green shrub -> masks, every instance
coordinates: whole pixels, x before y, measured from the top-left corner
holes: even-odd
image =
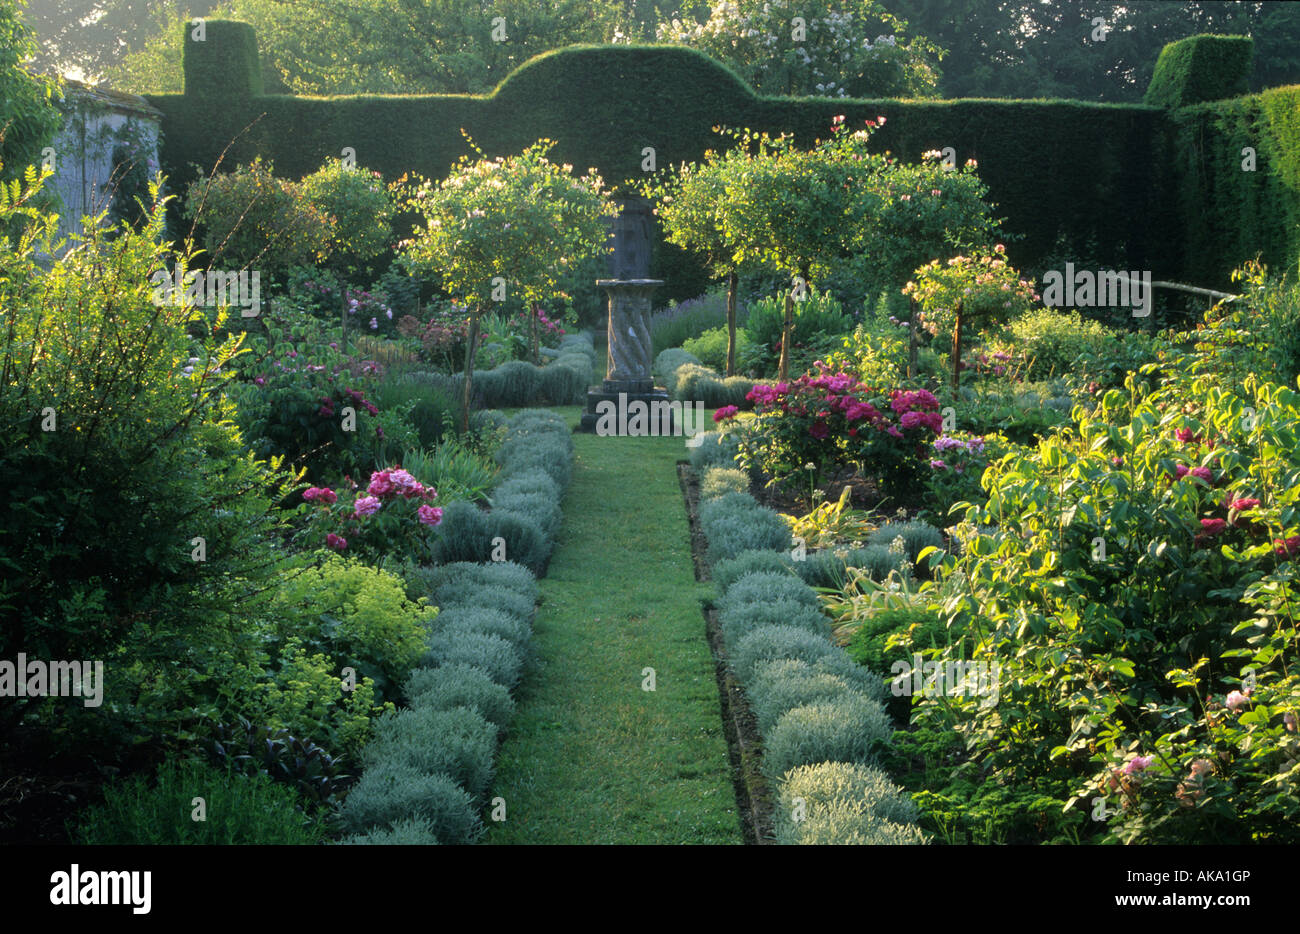
[[[492,539],[501,539],[505,543],[501,546],[508,558],[521,564],[538,575],[544,571],[553,543],[533,519],[522,514],[494,509],[488,516],[489,533]]]
[[[686,300],[655,312],[650,316],[649,327],[655,352],[660,353],[668,349],[678,348],[691,339],[720,324],[726,326],[726,296],[724,291],[715,290],[698,297]],[[737,309],[738,326],[743,323],[742,309]]]
[[[899,567],[901,558],[886,547],[873,545],[862,548],[847,549],[841,554],[841,549],[826,549],[808,555],[804,561],[791,562],[793,569],[810,587],[840,589],[847,579],[847,568],[865,569],[872,580],[881,581],[888,577],[889,573]]]
[[[1089,354],[1105,354],[1117,344],[1117,333],[1097,322],[1083,319],[1077,311],[1039,307],[1030,310],[1008,324],[1008,348],[1029,361],[1029,367],[1023,375],[1025,379],[1042,380],[1071,374],[1079,357]]]
[[[538,588],[535,577],[523,565],[508,561],[479,563],[465,562],[449,563],[429,570],[429,581],[430,593],[436,597],[443,593],[443,588],[458,587],[469,585],[484,587],[503,587],[528,598],[530,604],[535,604],[538,596]]]
[[[892,724],[883,706],[878,702],[850,693],[829,701],[795,708],[783,714],[763,740],[763,771],[774,781],[795,767],[829,761],[870,764],[875,761],[877,747],[887,742],[893,731]]]
[[[776,833],[779,844],[864,845],[915,845],[927,842],[915,825],[916,809],[909,797],[894,785],[883,772],[870,766],[841,762],[823,762],[793,769],[781,784],[779,801],[776,811]]]
[[[457,707],[447,710],[422,707],[384,715],[375,722],[374,738],[363,754],[366,767],[388,764],[408,765],[421,773],[446,774],[476,798],[487,790],[491,779],[498,729],[476,710],[468,707]]]
[[[280,640],[296,639],[305,649],[322,652],[334,660],[338,668],[355,667],[359,675],[373,678],[382,696],[391,698],[421,654],[435,610],[407,599],[404,583],[396,574],[369,566],[359,561],[331,554],[319,568],[309,568],[284,580],[269,604],[275,633]]]
[[[871,699],[882,700],[887,696],[887,687],[881,677],[865,668],[856,664],[843,652],[837,652],[810,661],[793,658],[777,658],[754,664],[751,682],[758,678],[801,678],[813,673],[821,673],[833,675],[848,684],[858,693]]]
[[[169,761],[159,766],[152,782],[139,776],[106,784],[103,803],[89,808],[81,814],[70,831],[77,845],[302,845],[323,842],[323,826],[305,816],[298,806],[298,795],[264,775],[246,775],[221,771],[196,760]],[[205,820],[193,820],[195,796],[204,798]]]
[[[515,703],[506,687],[497,683],[482,669],[462,664],[454,664],[436,668],[421,668],[412,673],[404,689],[412,709],[449,710],[460,706],[475,709],[488,721],[504,731],[512,719],[515,711]]]
[[[700,509],[701,526],[708,540],[708,559],[711,564],[737,555],[746,550],[766,548],[781,551],[790,549],[791,537],[789,526],[777,513],[760,506],[746,493],[731,493],[705,503]]]
[[[409,846],[438,845],[438,841],[431,824],[427,819],[417,818],[407,818],[394,821],[389,828],[374,828],[363,834],[349,836],[339,841],[340,845],[398,845]]]
[[[341,272],[361,272],[391,249],[393,238],[392,223],[396,210],[393,196],[378,172],[344,166],[342,160],[332,159],[318,170],[301,180],[302,197],[323,215],[334,220],[328,247],[328,266]]]
[[[945,546],[943,534],[937,529],[925,523],[924,522],[886,522],[869,536],[868,544],[888,549],[896,538],[903,538],[904,557],[915,565],[920,552],[925,548],[933,546],[942,550]]]
[[[506,441],[496,453],[496,459],[502,466],[502,473],[507,478],[535,469],[540,469],[547,473],[562,490],[567,490],[572,474],[572,441],[567,431],[562,435],[552,431],[534,431],[519,433],[512,429]]]
[[[708,467],[719,467],[734,468],[736,464],[735,457],[739,450],[739,445],[736,433],[729,433],[724,436],[715,431],[698,433],[692,440],[701,439],[698,444],[689,449],[689,459],[692,466],[698,471]]]
[[[695,355],[677,347],[662,350],[656,357],[652,367],[652,373],[665,387],[671,395],[675,396],[676,388],[676,374],[681,367],[688,364],[700,365],[701,361]]]
[[[1214,35],[1205,34],[1192,36],[1164,45],[1157,59],[1151,81],[1143,100],[1145,104],[1161,107],[1176,108],[1243,95],[1248,92],[1253,53],[1253,40],[1247,36]]]
[[[474,608],[504,612],[525,623],[531,622],[535,609],[535,600],[527,594],[502,586],[490,584],[479,584],[464,580],[443,585],[438,589],[435,602],[446,611],[461,608]]]
[[[851,658],[874,671],[887,672],[894,661],[909,660],[913,650],[945,646],[950,642],[946,626],[938,612],[919,607],[903,608],[880,608],[867,617],[854,633],[847,650]],[[885,647],[890,636],[897,632],[911,632],[907,644],[890,650]]]
[[[725,646],[734,647],[751,631],[766,626],[782,626],[798,628],[823,638],[829,638],[830,632],[829,620],[819,609],[787,600],[780,600],[772,603],[762,604],[743,604],[721,610],[719,615]]]
[[[566,352],[539,370],[539,391],[549,405],[565,405],[582,404],[585,400],[586,391],[594,380],[594,370],[591,358],[584,354]]]
[[[471,413],[470,422],[470,430],[480,432],[485,431],[489,432],[506,427],[508,420],[507,416],[499,410],[490,408],[477,410]]]
[[[698,337],[683,342],[682,349],[698,358],[700,363],[720,373],[726,373],[728,334],[726,326],[705,331]],[[741,358],[741,354],[749,350],[750,340],[746,331],[739,327],[736,332],[736,358],[738,362]]]
[[[442,521],[437,528],[437,534],[431,550],[434,564],[446,564],[458,562],[478,562],[490,559],[493,547],[492,541],[493,533],[488,514],[470,502],[462,500],[451,503],[444,508]]]
[[[843,679],[828,673],[806,668],[791,671],[773,666],[763,666],[750,683],[747,693],[750,706],[755,715],[760,734],[766,736],[785,713],[799,707],[829,701],[854,692],[851,686]]]
[[[722,592],[726,592],[734,583],[747,575],[755,573],[773,573],[783,571],[789,573],[792,563],[787,556],[772,550],[761,549],[742,552],[734,557],[717,562],[712,568],[711,576]]]
[[[424,820],[437,839],[446,844],[472,843],[482,832],[482,825],[470,794],[447,775],[423,773],[409,765],[398,762],[382,762],[366,770],[348,796],[339,814],[344,828],[354,833],[363,833],[377,827],[385,828],[402,819]]]
[[[439,614],[438,631],[446,633],[464,631],[497,635],[509,642],[522,656],[528,653],[531,640],[531,629],[528,622],[512,614],[479,605],[448,607]]]
[[[435,447],[427,450],[405,450],[401,466],[423,484],[437,489],[441,502],[461,500],[479,501],[484,499],[498,474],[497,468],[490,458],[481,454],[457,438],[446,438]]]
[[[750,488],[750,481],[748,476],[744,471],[737,469],[714,467],[705,470],[700,486],[700,499],[705,501],[713,499],[730,492],[737,492],[748,493]]]
[[[519,494],[540,494],[557,503],[562,499],[563,491],[547,472],[538,468],[516,471],[497,486],[494,492],[496,496]]]
[[[381,411],[406,409],[405,419],[415,431],[422,448],[435,448],[447,436],[453,434],[461,418],[459,397],[434,379],[439,375],[418,371],[394,373],[390,372],[371,390],[370,399]],[[414,474],[410,466],[404,463],[403,467]],[[442,484],[429,480],[441,490]]]
[[[826,638],[792,626],[772,625],[756,628],[741,638],[731,653],[730,663],[741,685],[748,685],[752,678],[756,667],[762,663],[779,659],[798,659],[811,663],[830,655],[842,655],[841,651]]]
[[[474,666],[483,669],[495,682],[512,690],[518,683],[522,672],[523,662],[521,655],[510,643],[496,635],[461,631],[448,633],[436,633],[430,638],[429,647],[422,664],[427,667],[462,664]]]
[[[817,594],[793,574],[783,571],[756,573],[745,576],[731,585],[718,603],[719,610],[724,610],[750,604],[771,604],[781,600],[816,609],[821,606]]]
[[[852,329],[852,321],[843,311],[838,301],[828,292],[809,291],[805,300],[795,303],[792,337],[792,345],[802,347],[830,349],[840,344],[838,338]],[[779,358],[784,316],[784,296],[772,296],[750,304],[745,328],[748,339],[759,355],[755,360],[761,372],[772,372]],[[791,373],[805,369],[807,365],[800,355],[798,365],[792,356]]]
[[[678,368],[675,374],[673,398],[685,402],[701,402],[707,409],[733,405],[742,408],[750,406],[746,397],[753,388],[754,380],[740,376],[724,378],[717,372],[703,366],[688,363]]]
[[[505,513],[514,514],[537,525],[547,541],[552,541],[558,533],[563,520],[562,510],[557,499],[544,493],[502,492],[498,490],[492,497],[493,513]]]

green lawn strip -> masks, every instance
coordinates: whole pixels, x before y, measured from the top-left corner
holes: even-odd
[[[684,451],[681,438],[608,438],[577,434],[574,480],[564,503],[564,525],[546,578],[541,581],[542,602],[534,628],[538,666],[528,674],[518,696],[520,705],[499,757],[492,795],[506,799],[507,821],[490,824],[487,843],[593,844],[598,843],[742,843],[714,672],[699,601],[709,588],[694,581],[687,522],[674,464]],[[642,690],[644,668],[655,669],[656,691]],[[573,406],[562,411],[575,424],[581,411]]]

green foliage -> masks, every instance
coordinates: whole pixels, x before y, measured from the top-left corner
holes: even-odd
[[[275,176],[271,164],[258,158],[230,173],[197,180],[190,185],[185,196],[184,216],[198,224],[206,262],[219,269],[249,269],[275,276],[285,275],[290,268],[326,258],[328,247],[335,234],[335,221],[307,200],[300,184]]]
[[[741,684],[748,686],[760,664],[781,659],[796,659],[812,664],[825,657],[843,654],[827,638],[795,627],[779,625],[770,625],[756,628],[743,636],[731,651],[730,664]]]
[[[480,563],[448,563],[430,570],[430,592],[435,603],[442,603],[448,588],[469,587],[499,587],[511,590],[527,598],[530,606],[536,602],[538,595],[538,587],[532,574],[520,564],[508,560],[500,562]]]
[[[829,622],[819,609],[793,599],[779,599],[770,603],[760,604],[750,603],[724,607],[718,612],[725,645],[736,646],[748,633],[765,626],[777,626],[795,628],[825,638],[830,634]]]
[[[711,568],[711,577],[723,593],[735,583],[748,575],[758,573],[771,573],[788,570],[790,564],[787,556],[775,551],[763,549],[744,551],[733,557],[716,562]]]
[[[1269,277],[1259,264],[1249,263],[1236,278],[1244,282],[1243,297],[1231,303],[1220,303],[1205,314],[1200,328],[1179,337],[1197,341],[1197,349],[1237,379],[1243,381],[1250,377],[1292,387],[1300,375],[1300,287],[1290,278]]]
[[[673,397],[685,403],[700,402],[707,408],[718,408],[726,406],[748,406],[746,397],[755,384],[753,380],[738,376],[724,378],[718,373],[703,366],[688,363],[678,368],[673,378],[674,386]]]
[[[481,668],[457,664],[433,668],[421,668],[414,671],[406,684],[405,691],[412,709],[443,711],[461,707],[476,709],[486,720],[504,731],[512,719],[515,711],[515,704],[507,688],[494,682]]]
[[[252,27],[246,23],[221,20],[206,20],[203,41],[194,36],[190,23],[185,24],[184,60],[185,88],[187,94],[225,103],[263,94],[263,88],[256,36]]]
[[[408,846],[437,845],[439,841],[433,831],[432,824],[425,818],[406,818],[394,821],[389,828],[376,827],[363,834],[352,835],[340,841],[340,845],[395,845]]]
[[[498,730],[475,709],[460,706],[447,710],[420,707],[401,711],[379,718],[374,725],[374,738],[365,750],[364,759],[368,769],[380,764],[388,766],[408,766],[422,773],[447,775],[477,799],[486,791],[490,783]]]
[[[512,514],[535,524],[547,541],[553,541],[559,530],[563,517],[558,498],[545,492],[505,492],[498,491],[492,496],[493,514]]]
[[[1077,311],[1062,311],[1039,307],[1031,310],[1011,321],[1007,328],[1007,340],[1010,348],[1030,362],[1023,375],[1025,379],[1040,380],[1071,374],[1079,358],[1086,355],[1105,356],[1120,344],[1120,335],[1097,322],[1084,320]]]
[[[482,831],[481,821],[475,810],[472,797],[446,774],[427,774],[401,762],[381,762],[365,771],[357,785],[351,791],[340,812],[343,827],[354,833],[365,833],[373,828],[390,829],[396,821],[408,818],[427,821],[431,831],[441,843],[458,844],[474,842]]]
[[[22,179],[28,168],[41,165],[42,151],[50,143],[61,124],[61,117],[53,102],[56,83],[27,67],[27,61],[36,50],[31,31],[25,22],[26,0],[6,0],[0,4],[0,183]]]
[[[1156,62],[1152,79],[1144,97],[1144,103],[1160,107],[1175,108],[1242,95],[1248,93],[1253,53],[1253,42],[1249,36],[1197,35],[1167,44],[1161,51]]]
[[[522,672],[523,660],[521,655],[509,642],[496,635],[464,631],[438,632],[430,638],[427,652],[421,663],[426,666],[442,666],[463,664],[481,668],[497,683],[511,690],[518,684]]]
[[[726,293],[715,289],[697,297],[681,301],[653,313],[648,320],[654,352],[659,355],[668,350],[680,348],[689,340],[700,336],[711,328],[723,327],[725,334],[726,316]],[[737,307],[738,326],[743,324],[744,317],[742,308]],[[658,364],[654,372],[664,378]],[[696,359],[683,362],[701,362]],[[720,368],[725,369],[725,360]]]
[[[444,510],[442,521],[437,529],[437,536],[432,548],[432,557],[435,564],[458,562],[476,562],[490,559],[492,548],[492,527],[487,513],[470,502],[461,500],[449,504]]]
[[[777,809],[777,839],[780,844],[825,845],[919,845],[930,842],[914,824],[918,813],[909,798],[878,769],[857,763],[823,762],[793,769],[782,784]]]
[[[942,550],[946,547],[942,532],[924,522],[910,521],[908,522],[885,522],[868,538],[868,544],[888,549],[896,538],[903,538],[903,556],[915,566],[921,551],[928,547],[933,547]]]
[[[708,541],[708,560],[711,565],[751,549],[767,548],[780,551],[789,550],[791,541],[789,526],[778,514],[762,507],[747,493],[730,493],[703,504],[700,508],[701,527]]]
[[[402,458],[402,466],[424,485],[438,489],[440,498],[448,501],[485,499],[499,473],[491,459],[460,439],[452,437],[444,440],[431,450],[407,450]]]
[[[528,620],[506,612],[481,606],[463,605],[444,609],[439,616],[439,632],[450,634],[459,631],[493,634],[501,637],[514,646],[521,655],[528,655],[531,639],[531,628]]]
[[[796,658],[776,658],[757,663],[752,670],[751,683],[759,679],[803,679],[822,674],[829,674],[849,685],[856,692],[867,698],[878,699],[885,696],[886,691],[883,681],[879,676],[856,664],[844,652],[836,652],[810,661]]]
[[[802,372],[810,367],[813,361],[840,343],[839,338],[851,328],[851,321],[838,301],[828,292],[814,291],[795,304],[792,347],[799,349],[791,358],[791,373]],[[745,327],[749,343],[753,346],[752,359],[755,373],[774,373],[779,355],[784,316],[783,297],[769,297],[751,304]]]
[[[0,647],[8,658],[21,649],[36,658],[101,658],[124,674],[150,681],[161,665],[182,682],[180,657],[197,666],[224,654],[246,626],[254,596],[275,581],[287,562],[275,547],[287,530],[274,506],[291,492],[292,475],[255,459],[243,445],[224,396],[241,343],[234,337],[218,342],[213,333],[227,320],[219,308],[211,317],[187,302],[155,305],[149,275],[177,260],[164,245],[164,204],[154,204],[144,229],[106,238],[97,226],[46,267],[36,262],[36,251],[55,252],[49,239],[56,220],[31,208],[35,188],[0,189],[0,227],[21,227],[20,236],[0,256],[0,475],[8,496],[0,512]],[[118,697],[125,710],[136,700],[125,685]],[[16,715],[27,706],[21,701],[8,707]],[[206,560],[193,558],[201,542]]]
[[[779,571],[751,573],[732,583],[727,589],[718,604],[720,611],[747,604],[764,604],[782,600],[788,600],[801,605],[815,608],[819,606],[819,601],[815,593],[797,577],[784,570]]]
[[[887,742],[892,734],[892,725],[881,703],[850,693],[846,693],[832,699],[791,709],[780,718],[764,738],[763,757],[763,772],[775,781],[794,767],[829,761],[868,764],[874,763],[879,746]]]
[[[848,654],[857,662],[876,672],[889,672],[894,661],[909,660],[914,650],[939,648],[948,644],[949,640],[945,623],[936,611],[921,607],[883,607],[872,612],[862,620],[847,648]],[[898,640],[890,640],[896,634],[900,634]]]
[[[748,475],[742,470],[718,467],[712,467],[705,470],[700,486],[700,496],[702,501],[710,500],[731,492],[749,493],[750,481]]]
[[[343,273],[354,274],[363,271],[391,249],[393,238],[392,224],[396,210],[393,197],[378,172],[345,166],[341,160],[330,160],[314,173],[303,178],[300,189],[303,200],[334,221],[328,246],[328,266]]]
[[[216,769],[194,760],[172,760],[160,765],[152,782],[138,776],[106,785],[103,803],[87,809],[77,818],[71,834],[78,845],[309,845],[324,842],[323,825],[301,813],[295,792],[261,775],[248,776]],[[205,820],[193,820],[195,797],[204,799]]]
[[[690,364],[700,365],[701,361],[693,355],[678,347],[670,347],[659,352],[655,359],[652,370],[654,375],[668,390],[671,395],[676,392],[676,374],[683,365]]]
[[[723,434],[715,431],[697,433],[691,441],[699,440],[697,444],[689,449],[688,457],[693,468],[698,471],[713,467],[736,468],[736,458],[739,448],[738,436],[734,433]]]
[[[834,700],[853,693],[852,687],[843,679],[829,673],[802,666],[786,665],[781,662],[774,662],[760,666],[750,684],[747,695],[761,734],[766,736],[785,713],[798,707]]]
[[[893,571],[899,568],[904,556],[892,553],[887,547],[873,545],[861,548],[840,548],[826,549],[808,555],[804,561],[792,563],[793,570],[811,587],[839,589],[846,581],[849,568],[862,568],[873,580],[882,581]]]
[[[725,372],[726,366],[728,337],[726,327],[706,330],[697,337],[686,340],[682,346],[683,350],[696,356],[703,365],[719,372]],[[736,335],[736,355],[738,359],[750,350],[748,332],[738,327]]]

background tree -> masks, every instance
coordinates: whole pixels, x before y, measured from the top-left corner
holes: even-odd
[[[690,45],[731,66],[761,94],[847,97],[937,97],[939,48],[923,37],[909,34],[907,23],[875,0],[726,0],[713,4],[706,22],[698,22],[688,16],[659,23],[659,41]]]
[[[555,142],[542,139],[515,156],[490,159],[470,141],[479,159],[462,158],[442,181],[415,180],[408,191],[407,202],[423,219],[423,224],[403,246],[402,260],[414,272],[441,277],[444,289],[460,304],[471,310],[471,324],[466,359],[462,429],[467,430],[472,396],[473,370],[481,317],[491,303],[504,300],[510,292],[530,306],[557,296],[563,273],[585,259],[608,251],[608,220],[617,211],[596,171],[575,179],[570,165],[557,165],[545,158]]]
[[[36,50],[32,35],[23,18],[25,0],[0,0],[0,181],[21,178],[29,167],[38,166],[42,160],[42,150],[49,145],[62,121],[53,104],[54,83],[33,73],[28,62]]]

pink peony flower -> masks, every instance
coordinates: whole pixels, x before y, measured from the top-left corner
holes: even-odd
[[[1212,475],[1210,469],[1207,467],[1197,467],[1192,469],[1188,472],[1193,476],[1196,477],[1208,483],[1212,482]]]
[[[1256,498],[1245,497],[1231,500],[1228,504],[1228,508],[1237,511],[1245,511],[1256,507],[1260,505],[1260,500]]]
[[[443,511],[441,508],[427,505],[421,505],[417,511],[418,521],[422,524],[430,526],[436,526],[441,522]]]
[[[1216,535],[1222,532],[1226,528],[1227,524],[1226,520],[1215,518],[1206,518],[1199,521],[1205,534],[1210,535]]]
[[[400,467],[389,471],[389,479],[395,491],[406,498],[410,498],[421,495],[424,486],[412,475]]]
[[[1186,443],[1195,442],[1197,439],[1197,435],[1189,429],[1181,428],[1175,431],[1176,438],[1181,442]]]
[[[1181,479],[1187,475],[1189,471],[1187,467],[1181,463],[1175,466],[1175,474],[1176,478]]]
[[[947,465],[942,459],[931,458],[929,462],[931,469],[946,469]]]
[[[1288,557],[1294,556],[1298,552],[1300,552],[1300,536],[1292,536],[1285,539],[1274,539],[1274,550],[1276,555]]]
[[[901,431],[895,426],[890,426],[887,430],[887,434],[900,439],[904,437]]]
[[[392,479],[391,471],[385,470],[372,473],[370,482],[367,491],[374,496],[385,496],[395,491],[396,487]]]
[[[1225,700],[1225,705],[1230,709],[1235,710],[1244,705],[1248,701],[1248,696],[1240,691],[1234,690],[1226,695]]]
[[[716,410],[713,416],[713,420],[717,423],[736,415],[739,410],[737,406],[733,405],[727,405]]]
[[[354,504],[354,516],[359,517],[371,515],[377,511],[381,505],[380,500],[374,496],[365,496],[357,499]]]
[[[327,546],[338,551],[346,550],[347,546],[347,540],[339,535],[330,532],[326,537],[326,542]]]

